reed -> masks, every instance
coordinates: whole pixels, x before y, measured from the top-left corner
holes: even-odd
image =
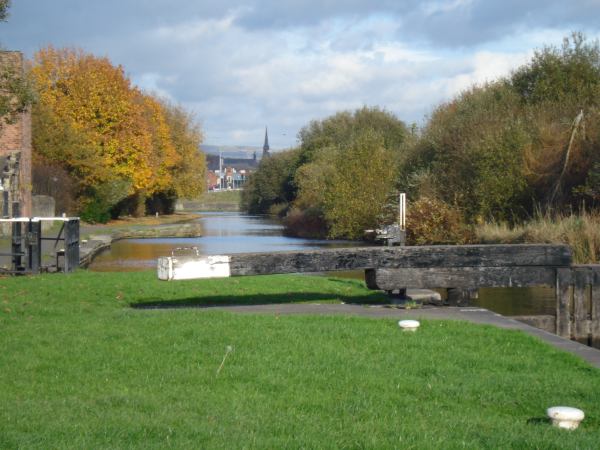
[[[573,251],[574,262],[581,264],[598,263],[600,256],[600,212],[595,212],[563,215],[539,214],[532,220],[523,224],[511,227],[504,223],[488,223],[478,226],[475,231],[475,238],[478,243],[560,243],[569,245]]]

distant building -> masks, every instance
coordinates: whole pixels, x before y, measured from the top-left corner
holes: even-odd
[[[224,166],[221,173],[220,169],[207,171],[207,186],[209,191],[214,190],[237,190],[242,188],[246,182],[250,172],[244,169],[239,170],[234,167],[228,166],[230,167]]]
[[[206,179],[208,190],[231,189],[240,189],[243,187],[251,173],[255,171],[259,164],[256,151],[254,151],[251,158],[230,157],[207,153],[206,155],[207,167],[207,172]],[[270,155],[270,148],[268,140],[268,132],[265,126],[265,133],[262,158],[268,158]]]
[[[268,134],[267,127],[265,127],[265,135],[264,139],[263,152],[262,157],[265,158],[270,156],[269,150],[270,150],[268,139]]]

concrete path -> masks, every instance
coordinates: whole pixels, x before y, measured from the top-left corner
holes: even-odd
[[[202,307],[202,309],[213,310],[219,310],[240,313],[289,314],[333,314],[354,315],[375,318],[416,319],[461,320],[482,324],[487,324],[507,329],[520,330],[536,337],[557,348],[579,356],[595,367],[600,368],[600,350],[558,336],[482,308],[462,307],[424,307],[420,309],[406,310],[391,307],[347,304],[272,304],[268,305],[248,305],[218,306]]]

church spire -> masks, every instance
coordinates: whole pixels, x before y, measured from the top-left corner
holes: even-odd
[[[269,149],[270,149],[268,140],[268,136],[267,127],[265,127],[265,135],[263,148],[263,152],[262,157],[264,158],[270,156]]]

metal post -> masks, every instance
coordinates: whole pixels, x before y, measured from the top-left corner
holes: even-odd
[[[7,190],[3,190],[2,193],[3,198],[2,207],[2,217],[9,217],[9,193]]]
[[[22,262],[22,245],[21,226],[21,222],[12,222],[12,242],[11,246],[12,260],[12,270],[16,272],[17,271],[21,270]]]
[[[78,268],[79,264],[79,219],[70,219],[65,224],[64,233],[65,231],[64,244],[64,248],[65,252],[64,257],[64,272],[66,273],[71,272]]]
[[[30,272],[36,274],[40,272],[41,264],[41,222],[30,220],[27,225],[28,230],[26,238],[27,242],[28,263],[27,268]]]
[[[406,194],[404,193],[400,193],[399,198],[399,227],[401,231],[405,231],[406,227]]]
[[[13,255],[12,258],[12,270],[16,272],[22,269],[22,256],[23,252],[22,243],[22,233],[21,222],[17,221],[12,222],[12,236],[11,251]],[[19,213],[19,202],[13,202],[12,208],[12,212],[13,218],[18,217]]]

